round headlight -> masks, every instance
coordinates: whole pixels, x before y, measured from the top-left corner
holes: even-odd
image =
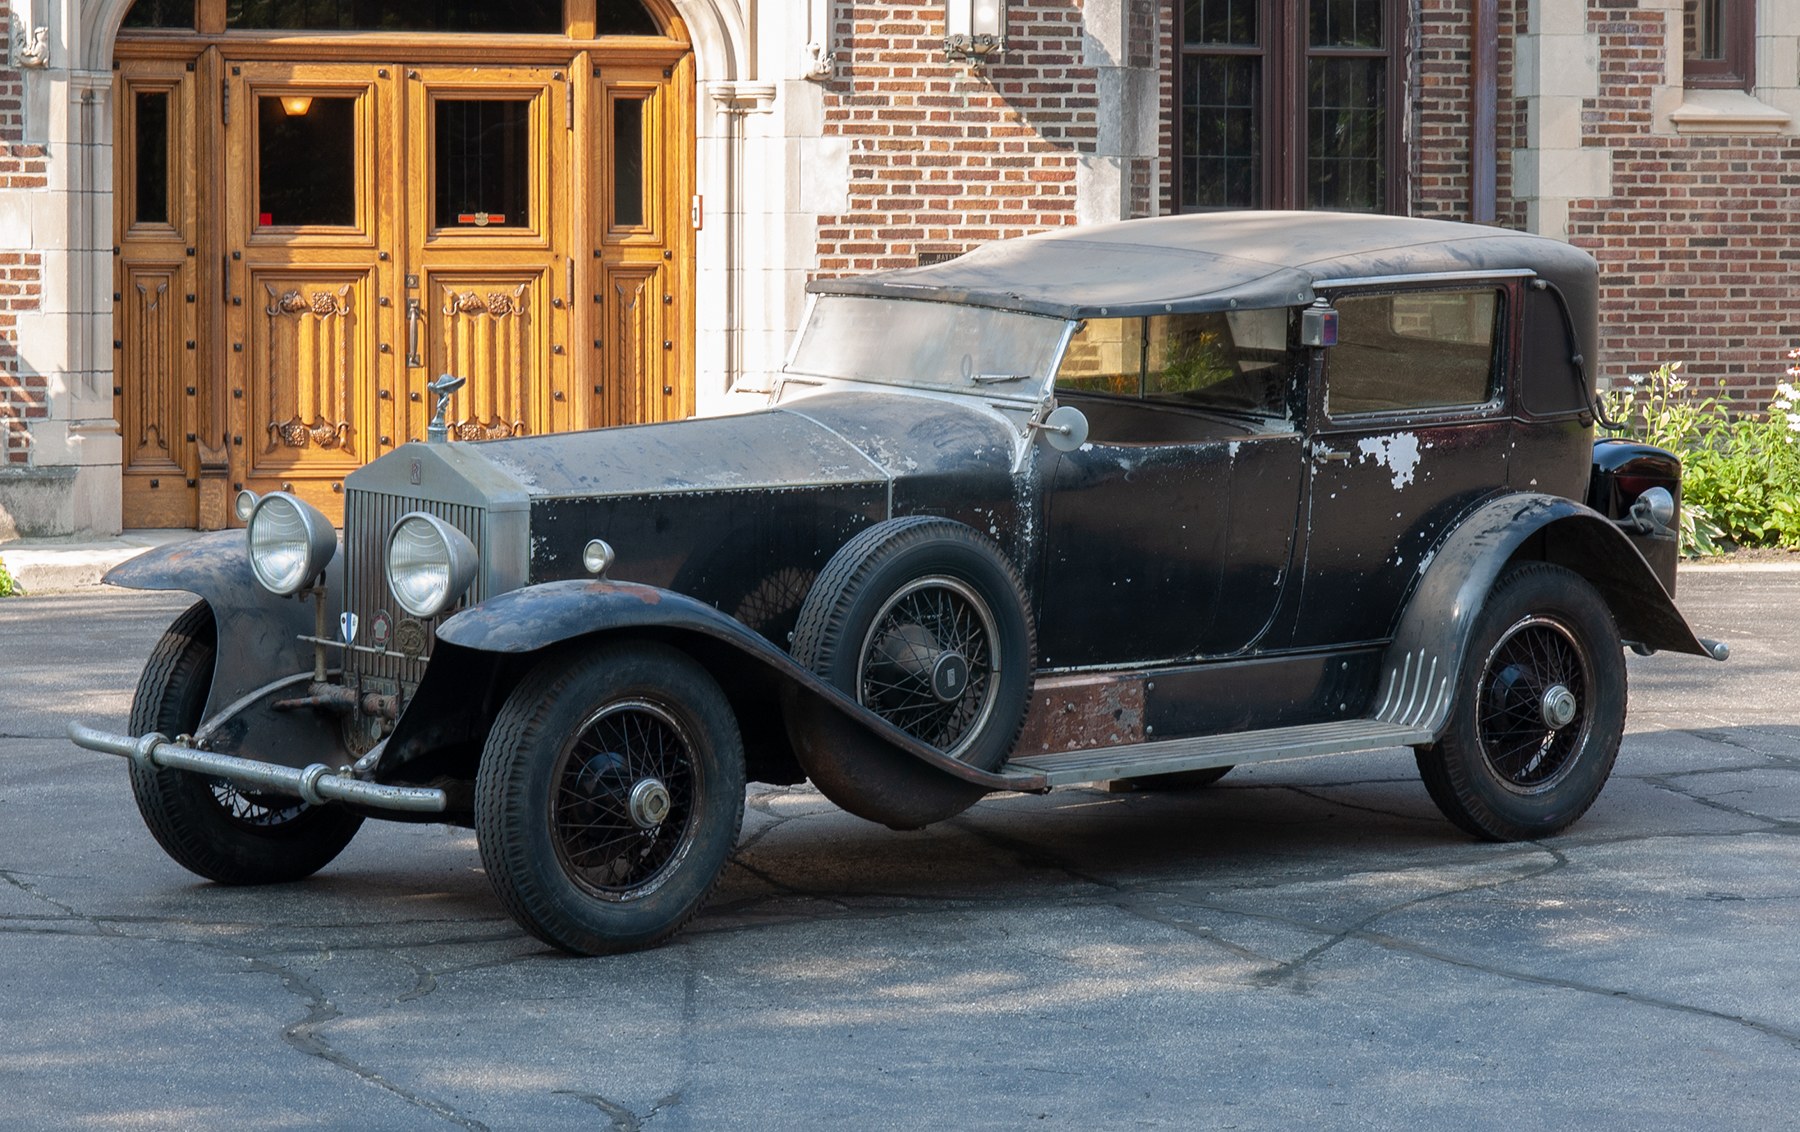
[[[291,595],[303,589],[322,572],[337,550],[337,535],[330,520],[317,509],[287,492],[273,492],[257,500],[248,520],[247,534],[249,559],[254,576],[265,589],[280,595]]]
[[[387,550],[387,576],[389,588],[398,605],[415,617],[430,618],[444,611],[466,591],[475,577],[479,555],[472,541],[455,527],[432,515],[416,512],[403,516],[390,532]]]

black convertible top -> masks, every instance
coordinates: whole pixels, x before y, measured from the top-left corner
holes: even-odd
[[[1593,311],[1597,265],[1586,253],[1555,239],[1504,229],[1444,221],[1354,213],[1246,211],[1181,215],[1067,229],[989,243],[944,264],[814,281],[807,289],[816,293],[946,301],[1068,318],[1121,317],[1311,303],[1316,285],[1329,280],[1463,272],[1488,273],[1531,270],[1561,288],[1577,316]]]

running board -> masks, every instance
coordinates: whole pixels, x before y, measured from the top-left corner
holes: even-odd
[[[1080,750],[1037,754],[1011,759],[1000,772],[1005,776],[1046,780],[1050,786],[1102,781],[1227,766],[1360,752],[1431,743],[1435,736],[1428,730],[1369,719],[1361,719]]]

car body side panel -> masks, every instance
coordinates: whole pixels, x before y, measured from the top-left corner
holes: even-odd
[[[798,611],[819,571],[839,547],[867,525],[886,517],[888,502],[885,484],[836,484],[807,489],[769,489],[533,501],[531,583],[590,578],[582,564],[582,549],[592,538],[606,539],[617,555],[609,577],[670,589],[719,608],[785,648]]]

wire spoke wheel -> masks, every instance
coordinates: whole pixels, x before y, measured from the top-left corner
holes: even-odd
[[[549,944],[573,953],[595,955],[652,946],[677,931],[699,909],[718,881],[742,826],[745,773],[743,745],[731,704],[713,677],[695,659],[664,643],[622,639],[595,644],[579,643],[548,655],[513,689],[489,734],[477,775],[474,815],[482,861],[496,894],[520,925]]]
[[[695,774],[692,742],[674,715],[654,702],[636,699],[607,704],[586,721],[557,764],[550,819],[559,861],[578,885],[600,899],[622,901],[642,897],[658,888],[690,849],[694,838],[701,783]]]
[[[1567,567],[1529,561],[1508,567],[1493,585],[1471,631],[1458,679],[1459,690],[1438,742],[1415,752],[1421,777],[1433,801],[1450,821],[1474,836],[1492,840],[1522,840],[1555,834],[1583,815],[1597,798],[1616,760],[1624,727],[1627,678],[1619,632],[1605,601],[1590,583]]]
[[[994,707],[1001,658],[993,614],[971,587],[957,578],[934,574],[902,586],[878,611],[863,642],[857,680],[858,700],[906,732],[954,756],[960,756],[980,731]]]
[[[1511,789],[1529,794],[1549,788],[1567,772],[1586,735],[1589,719],[1587,708],[1587,673],[1589,666],[1585,650],[1560,622],[1537,616],[1523,619],[1508,629],[1487,658],[1477,706],[1477,731],[1483,754],[1496,776]]]
[[[298,818],[310,808],[304,801],[286,795],[248,791],[226,780],[212,779],[207,781],[212,797],[227,819],[248,828],[268,828],[277,827]]]
[[[338,805],[313,806],[285,794],[253,790],[201,774],[132,764],[129,771],[135,801],[149,831],[173,860],[200,876],[220,883],[237,885],[287,882],[310,875],[334,859],[349,843],[364,819]],[[139,682],[130,717],[131,733],[191,734],[201,726],[218,650],[218,630],[209,606],[201,602],[178,617],[154,649]]]
[[[793,658],[878,717],[911,737],[971,767],[992,771],[1004,762],[1020,732],[1030,695],[1036,644],[1029,599],[1017,570],[995,542],[961,522],[934,515],[906,515],[872,524],[843,545],[821,571],[795,623]],[[961,812],[987,791],[985,787],[961,779],[901,751],[863,718],[854,718],[822,699],[784,690],[784,717],[797,761],[821,792],[850,813],[900,829],[917,829]]]

